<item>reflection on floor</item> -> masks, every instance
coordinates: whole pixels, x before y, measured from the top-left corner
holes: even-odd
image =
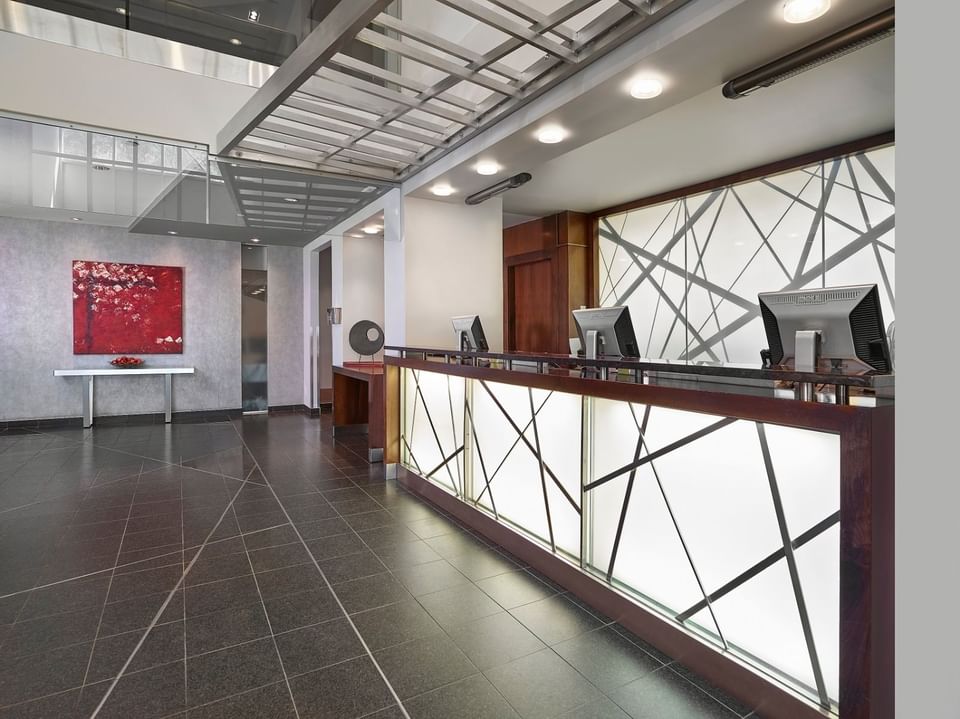
[[[92,430],[0,430],[0,717],[246,718],[427,717],[727,718],[750,715],[746,709],[555,586],[384,477],[382,465],[368,465],[364,446],[332,440],[329,417],[280,416],[180,424],[102,425]]]

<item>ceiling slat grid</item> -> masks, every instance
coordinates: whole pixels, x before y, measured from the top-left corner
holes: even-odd
[[[471,37],[494,38],[493,46],[485,49],[442,37],[407,18],[388,14],[389,0],[352,0],[340,3],[217,137],[221,154],[398,183],[655,22],[688,0],[569,0],[548,14],[520,0],[419,0],[418,17],[454,13]],[[358,42],[372,51],[363,60],[350,54]],[[382,67],[370,60],[378,54],[386,59]]]

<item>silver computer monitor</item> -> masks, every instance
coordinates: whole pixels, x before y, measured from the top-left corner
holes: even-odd
[[[814,360],[813,369],[847,369],[853,371],[873,370],[885,373],[891,372],[892,364],[882,314],[877,284],[868,284],[808,290],[759,293],[759,304],[769,346],[771,364],[792,366],[802,370],[810,370],[810,360]]]
[[[577,328],[581,344],[587,357],[639,357],[638,346],[628,306],[618,306],[616,307],[574,310],[572,314]],[[596,347],[591,341],[591,337],[596,337]]]
[[[466,315],[451,318],[455,334],[456,332],[458,349],[462,351],[476,351],[485,352],[489,350],[480,319],[478,315]]]

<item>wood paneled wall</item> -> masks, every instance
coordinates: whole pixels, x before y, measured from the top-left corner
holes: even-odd
[[[503,229],[504,279],[504,350],[568,354],[568,338],[577,335],[570,311],[583,306],[594,306],[596,302],[596,243],[589,216],[581,213],[567,211]]]

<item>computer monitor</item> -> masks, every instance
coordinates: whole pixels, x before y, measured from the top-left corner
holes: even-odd
[[[587,358],[600,357],[640,357],[628,306],[615,307],[573,310],[573,315],[582,347]],[[595,336],[597,340],[595,346],[590,339]]]
[[[770,360],[773,365],[792,364],[799,371],[812,371],[822,368],[875,371],[886,373],[893,371],[877,284],[862,285],[806,290],[759,293],[759,304],[769,346]]]
[[[489,349],[481,323],[478,315],[464,315],[450,318],[457,337],[458,351],[476,351],[485,352]]]

